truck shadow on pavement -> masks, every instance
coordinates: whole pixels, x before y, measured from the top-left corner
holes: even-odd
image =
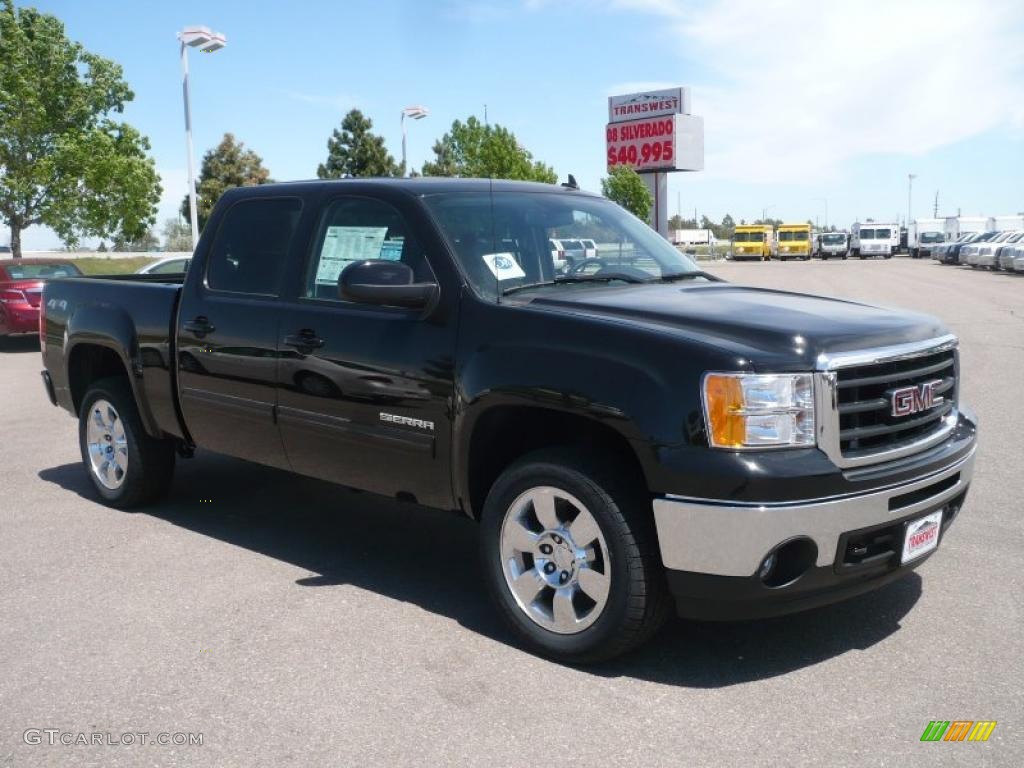
[[[18,335],[14,336],[0,336],[0,353],[18,353],[33,352],[39,355],[40,349],[40,344],[38,336],[32,335]]]
[[[171,493],[163,502],[137,512],[316,573],[295,582],[304,588],[348,584],[419,606],[425,610],[454,619],[467,629],[503,643],[515,643],[489,601],[476,556],[476,523],[462,517],[376,497],[204,451],[197,461],[180,461]],[[914,573],[873,593],[836,605],[782,618],[736,623],[704,623],[673,619],[654,640],[631,655],[583,671],[606,677],[630,677],[686,687],[717,688],[768,678],[829,660],[844,653],[870,648],[900,629],[900,621],[921,596],[921,578]],[[82,465],[74,463],[41,470],[38,477],[98,504]]]

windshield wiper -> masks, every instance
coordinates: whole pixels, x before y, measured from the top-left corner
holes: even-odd
[[[508,287],[502,291],[502,296],[515,292],[538,287],[560,284],[575,283],[621,281],[629,283],[641,283],[646,281],[631,274],[615,272],[604,272],[599,274],[587,275],[559,275],[550,281],[541,281]]]

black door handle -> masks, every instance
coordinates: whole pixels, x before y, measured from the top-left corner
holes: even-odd
[[[291,346],[301,350],[310,350],[319,348],[324,346],[324,340],[316,336],[315,332],[309,329],[303,329],[296,334],[285,336],[284,341],[285,345]]]
[[[183,329],[193,334],[198,338],[202,338],[206,335],[215,331],[216,329],[205,316],[197,316],[194,320],[183,323]]]

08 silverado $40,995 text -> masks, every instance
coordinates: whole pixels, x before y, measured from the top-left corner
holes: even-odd
[[[626,651],[651,636],[674,605],[679,615],[710,620],[779,615],[847,598],[897,579],[932,554],[962,507],[973,472],[976,420],[960,405],[958,342],[936,318],[844,301],[728,284],[704,272],[637,219],[603,198],[562,187],[512,182],[419,179],[289,183],[231,190],[218,201],[186,276],[57,279],[46,285],[39,327],[49,399],[78,416],[82,460],[100,498],[118,508],[153,502],[169,487],[175,460],[199,447],[422,505],[459,511],[479,521],[482,573],[503,616],[530,648],[563,661],[596,661]],[[571,262],[553,257],[552,238],[587,238],[597,242],[597,255]]]

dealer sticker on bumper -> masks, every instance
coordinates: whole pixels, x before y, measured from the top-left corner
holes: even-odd
[[[936,549],[938,543],[942,517],[941,509],[922,518],[913,521],[907,524],[902,554],[901,563],[904,564],[914,560]]]

